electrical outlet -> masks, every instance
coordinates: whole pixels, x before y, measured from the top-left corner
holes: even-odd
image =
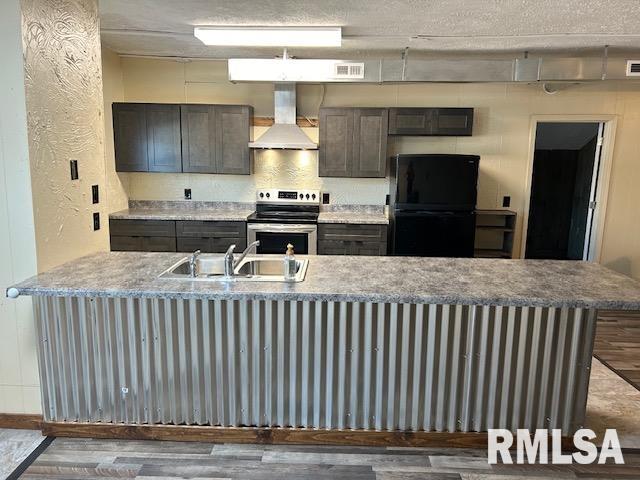
[[[98,185],[92,185],[92,203],[94,204],[98,204],[99,202],[99,189]]]
[[[322,196],[322,204],[327,205],[330,203],[330,194],[328,193],[324,193],[323,191]]]
[[[192,199],[192,195],[191,190],[190,188],[185,188],[184,191],[184,197],[186,200],[190,200]]]
[[[78,180],[79,178],[78,165],[78,161],[76,160],[70,160],[70,172],[71,180]]]
[[[93,215],[93,230],[96,231],[100,229],[100,216],[98,212],[94,212]]]
[[[509,196],[503,196],[503,200],[502,205],[504,207],[510,207],[511,199],[511,197]]]

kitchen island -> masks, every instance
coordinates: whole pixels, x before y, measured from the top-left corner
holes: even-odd
[[[436,444],[470,445],[489,428],[559,428],[568,436],[584,421],[597,309],[640,309],[640,283],[596,264],[583,262],[394,257],[311,256],[304,282],[213,282],[157,278],[185,254],[114,252],[86,256],[16,285],[13,293],[34,296],[42,389],[45,433],[61,435],[123,436],[188,440],[433,445],[433,432],[440,432]]]

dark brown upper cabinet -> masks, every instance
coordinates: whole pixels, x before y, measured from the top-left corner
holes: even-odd
[[[116,163],[116,170],[124,172],[137,172],[149,170],[147,151],[147,133],[145,109],[145,105],[137,104],[113,103],[113,117],[114,143]]]
[[[473,108],[423,108],[389,108],[389,135],[397,135],[438,136],[471,136],[473,124]]]
[[[325,177],[386,177],[386,152],[388,129],[388,114],[386,108],[322,108],[319,115],[320,132],[319,159],[319,175]]]
[[[215,106],[216,121],[215,125],[216,135],[216,155],[217,173],[226,174],[250,174],[252,150],[248,147],[251,117],[253,116],[253,108],[248,106]]]
[[[180,109],[178,105],[153,104],[147,104],[146,109],[147,139],[147,146],[149,169],[150,172],[182,172],[181,142],[180,121]]]
[[[205,173],[217,173],[216,167],[215,110],[212,105],[181,105],[182,164],[182,172]]]
[[[319,113],[319,176],[326,177],[351,177],[352,168],[353,132],[353,126],[354,122],[353,109],[349,108],[322,108]]]
[[[386,177],[387,146],[388,124],[388,110],[383,108],[359,108],[354,110],[353,160],[352,177]]]
[[[186,105],[113,103],[116,171],[177,172],[238,174],[250,174],[252,152],[249,148],[251,118],[254,110],[249,106],[192,104]]]

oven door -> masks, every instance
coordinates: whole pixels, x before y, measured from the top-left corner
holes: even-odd
[[[257,253],[262,254],[286,254],[287,244],[293,244],[295,254],[317,254],[317,225],[303,224],[280,224],[248,223],[247,228],[247,238],[248,244],[259,239],[260,245],[257,249]]]

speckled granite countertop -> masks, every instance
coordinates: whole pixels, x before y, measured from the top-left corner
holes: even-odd
[[[186,201],[168,201],[130,200],[128,209],[109,214],[109,219],[140,220],[166,220],[221,221],[246,221],[248,216],[254,211],[256,205],[248,203],[230,202]]]
[[[389,221],[384,211],[384,206],[380,205],[336,205],[326,206],[322,205],[318,219],[318,223],[332,223],[355,224],[374,224],[387,225]]]
[[[382,213],[369,213],[344,211],[342,212],[336,211],[330,212],[320,212],[318,219],[318,223],[334,223],[357,224],[376,224],[387,225],[389,222],[387,217]]]
[[[192,210],[179,208],[174,209],[162,207],[160,208],[138,208],[128,209],[109,214],[109,219],[142,220],[174,220],[197,221],[246,221],[248,217],[254,210],[214,208],[209,209],[205,208]]]
[[[309,265],[305,281],[294,284],[270,282],[238,282],[232,283],[161,279],[157,276],[185,255],[169,253],[104,252],[81,258],[34,277],[15,286],[24,295],[139,297],[267,299],[468,304],[528,306],[564,306],[621,309],[640,309],[640,283],[597,264],[582,262],[527,260],[462,259],[400,257],[309,256]]]

